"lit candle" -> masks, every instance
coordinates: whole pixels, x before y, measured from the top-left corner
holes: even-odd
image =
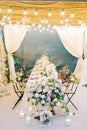
[[[26,118],[26,124],[29,125],[30,125],[31,119],[28,115]]]
[[[32,115],[32,107],[29,107],[29,115]]]
[[[19,115],[22,119],[25,115],[23,111],[20,111]]]
[[[69,116],[73,116],[72,110],[70,113],[69,111]]]
[[[65,124],[66,126],[70,126],[71,124],[71,119],[70,118],[66,118],[65,120]]]

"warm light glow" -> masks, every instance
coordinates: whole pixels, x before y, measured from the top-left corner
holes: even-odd
[[[9,21],[9,25],[10,24],[13,22]]]
[[[74,16],[74,13],[71,13],[71,18],[75,17]]]
[[[34,14],[35,14],[36,17],[38,14],[38,9],[36,9]]]
[[[48,16],[51,17],[52,15],[51,9],[48,13]]]
[[[10,16],[8,16],[7,19],[10,20]]]
[[[12,11],[12,7],[10,6],[8,10],[8,13],[11,13]]]
[[[65,13],[64,9],[62,9],[61,15],[64,15]]]
[[[6,16],[4,14],[3,18],[6,19]]]
[[[48,22],[48,20],[46,18],[44,22],[47,24]]]
[[[44,23],[44,19],[43,20],[42,18],[41,23]]]
[[[27,22],[30,20],[27,18],[26,21]]]
[[[23,11],[24,15],[27,15],[27,12],[25,7],[24,9],[24,13]]]
[[[78,23],[81,24],[83,22],[79,19]]]
[[[0,13],[2,11],[1,7],[0,9]]]
[[[38,27],[38,29],[41,28],[41,24],[39,24]]]
[[[48,26],[49,27],[51,27],[50,23]]]
[[[2,19],[3,23],[5,20],[3,17]]]
[[[16,24],[19,25],[19,21],[18,20]]]
[[[22,20],[24,23],[25,19],[25,18],[23,18]]]
[[[65,22],[68,22],[68,17],[66,17]]]
[[[60,23],[63,24],[63,20],[61,20]]]
[[[33,23],[32,25],[34,28],[35,24],[35,23]]]

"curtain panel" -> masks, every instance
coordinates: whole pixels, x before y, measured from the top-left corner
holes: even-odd
[[[79,77],[81,76],[81,72],[83,63],[82,55],[83,57],[83,49],[84,35],[84,28],[76,27],[57,27],[57,30],[56,28],[58,35],[59,33],[60,38],[63,43],[64,47],[66,48],[69,53],[78,58],[78,60],[74,73],[75,74]]]
[[[16,75],[15,71],[14,62],[12,54],[13,53],[17,50],[18,50],[18,49],[20,46],[22,42],[22,40],[23,40],[28,28],[28,26],[18,25],[6,25],[5,27],[4,25],[4,30],[5,44],[7,51],[8,55],[8,59],[10,74],[10,79],[13,80],[15,79]]]

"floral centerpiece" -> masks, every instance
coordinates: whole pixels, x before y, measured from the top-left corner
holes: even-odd
[[[68,65],[64,66],[60,71],[59,69],[58,76],[64,86],[69,87],[70,83],[72,83],[76,85],[78,85],[80,80],[75,74],[71,73],[70,73]]]
[[[42,111],[40,114],[40,120],[44,126],[45,123],[45,125],[49,125],[49,122],[52,120],[53,116],[51,112],[47,110],[48,111]]]
[[[50,61],[48,57],[44,55],[44,56],[41,57],[36,63],[34,68],[33,68],[30,76],[27,83],[28,99],[28,101],[31,101],[33,105],[37,105],[40,104],[42,106],[46,106],[48,105],[51,111],[51,109],[53,110],[59,107],[67,108],[66,107],[64,100],[64,95],[65,97],[63,90],[62,91],[62,86],[58,79],[58,75],[56,70],[56,66],[52,63]]]

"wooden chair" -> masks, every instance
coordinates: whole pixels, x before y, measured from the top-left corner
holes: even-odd
[[[24,90],[26,85],[25,84],[23,81],[17,81],[13,83],[14,92],[15,92],[18,97],[18,99],[14,105],[12,109],[14,109],[19,102],[22,98],[24,94]]]
[[[77,106],[73,103],[72,99],[73,97],[76,93],[78,87],[79,86],[73,83],[71,83],[66,89],[64,93],[66,94],[67,98],[66,106],[68,103],[71,103],[74,107],[77,111],[78,110]]]

